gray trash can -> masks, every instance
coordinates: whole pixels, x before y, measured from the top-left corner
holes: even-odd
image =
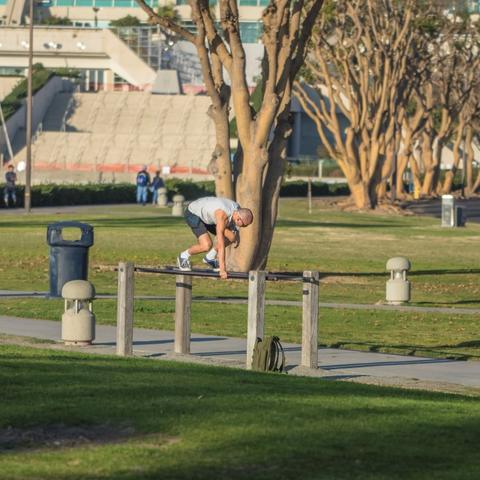
[[[47,242],[50,247],[49,262],[50,297],[60,297],[63,285],[68,282],[74,280],[87,280],[88,274],[88,255],[89,247],[94,244],[93,226],[78,222],[59,222],[48,225],[47,232]],[[81,232],[81,238],[74,240],[65,240],[62,235],[64,228],[78,228]]]

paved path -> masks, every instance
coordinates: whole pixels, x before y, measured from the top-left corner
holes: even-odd
[[[437,198],[435,199],[428,199],[405,202],[406,209],[411,211],[418,215],[423,215],[441,218],[441,198]],[[480,198],[472,198],[470,199],[456,199],[455,201],[456,205],[464,208],[464,214],[466,217],[467,224],[470,222],[480,223]]]
[[[320,376],[338,379],[352,379],[362,377],[401,379],[414,379],[418,381],[460,385],[466,387],[480,387],[480,362],[469,362],[353,351],[327,348],[321,348],[318,355],[320,371],[316,372],[306,371],[299,367],[300,359],[300,346],[295,344],[285,344],[287,369],[292,373],[307,374],[316,374]],[[191,355],[187,360],[195,361],[201,359],[208,363],[244,367],[247,340],[222,336],[192,334]],[[32,337],[60,341],[60,322],[0,316],[0,333],[11,335]],[[147,329],[134,329],[134,355],[156,358],[173,358],[174,332]],[[97,326],[95,343],[90,347],[74,349],[81,351],[102,354],[115,354],[115,326]]]
[[[402,305],[370,304],[335,303],[319,302],[319,307],[324,308],[362,310],[374,310],[393,311],[431,313],[437,313],[459,315],[480,315],[480,308],[440,307],[429,307]],[[18,291],[0,290],[0,298],[48,298],[48,292],[28,291]],[[209,303],[247,304],[249,299],[236,297],[215,297],[193,296],[193,300]],[[302,307],[302,301],[282,300],[266,300],[267,305],[287,306]],[[133,298],[139,300],[175,301],[175,296],[138,295]],[[95,298],[102,299],[115,299],[118,297],[112,294],[104,295],[99,294]]]

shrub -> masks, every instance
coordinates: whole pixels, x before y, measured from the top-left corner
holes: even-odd
[[[135,203],[136,186],[129,183],[108,184],[104,183],[95,184],[49,184],[33,185],[32,190],[32,207],[108,204]],[[215,195],[215,187],[213,181],[194,182],[172,178],[165,181],[170,201],[175,194],[182,194],[186,200],[193,200],[204,196]],[[316,196],[321,195],[345,195],[349,193],[348,188],[345,184],[326,184],[315,181],[312,185],[312,194]],[[300,181],[283,184],[281,191],[281,196],[288,197],[301,197],[307,195],[307,183]],[[23,207],[24,185],[18,185],[17,190],[18,207]],[[1,193],[5,185],[0,185]]]

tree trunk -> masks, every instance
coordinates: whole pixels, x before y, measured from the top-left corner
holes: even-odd
[[[260,153],[255,147],[250,146],[243,150],[243,162],[244,168],[242,172],[238,175],[236,185],[236,201],[243,207],[248,208],[252,211],[254,218],[254,222],[249,226],[242,230],[241,241],[237,248],[230,248],[227,269],[234,271],[247,271],[253,268],[256,251],[260,245],[263,232],[262,215],[263,206],[262,201],[262,184],[263,172],[258,165]]]
[[[274,138],[270,145],[269,152],[269,158],[263,189],[262,208],[262,221],[263,231],[260,246],[257,250],[254,260],[254,268],[264,268],[266,264],[272,240],[278,212],[278,203],[280,195],[280,191],[286,164],[287,152],[287,140],[291,133],[292,129],[288,119],[288,113],[279,118],[274,134]]]
[[[216,146],[212,154],[212,158],[208,166],[208,171],[214,176],[216,192],[217,196],[234,199],[234,194],[232,176],[232,170],[230,156],[228,105],[228,99],[222,104],[221,108],[217,108],[213,105],[210,106],[208,114],[212,119],[215,125],[216,139]]]
[[[465,122],[461,121],[460,122],[457,129],[457,133],[453,148],[453,161],[451,169],[446,173],[443,187],[442,192],[443,194],[447,194],[451,193],[453,185],[454,178],[457,171],[460,160],[460,145],[463,137],[464,123]]]
[[[372,204],[369,192],[369,186],[362,182],[354,179],[353,178],[349,179],[347,177],[348,184],[350,188],[351,192],[351,196],[354,201],[357,208],[362,209],[372,209]]]
[[[473,130],[471,126],[468,126],[466,130],[465,142],[466,154],[467,155],[466,162],[466,192],[467,196],[471,196],[474,192],[473,191],[473,186],[474,182],[473,177],[473,163],[474,159],[473,140]]]

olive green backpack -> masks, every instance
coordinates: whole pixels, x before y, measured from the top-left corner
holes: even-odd
[[[273,336],[262,339],[257,337],[255,344],[252,361],[252,370],[259,371],[268,371],[283,372],[285,365],[285,357],[283,348],[277,336]]]

